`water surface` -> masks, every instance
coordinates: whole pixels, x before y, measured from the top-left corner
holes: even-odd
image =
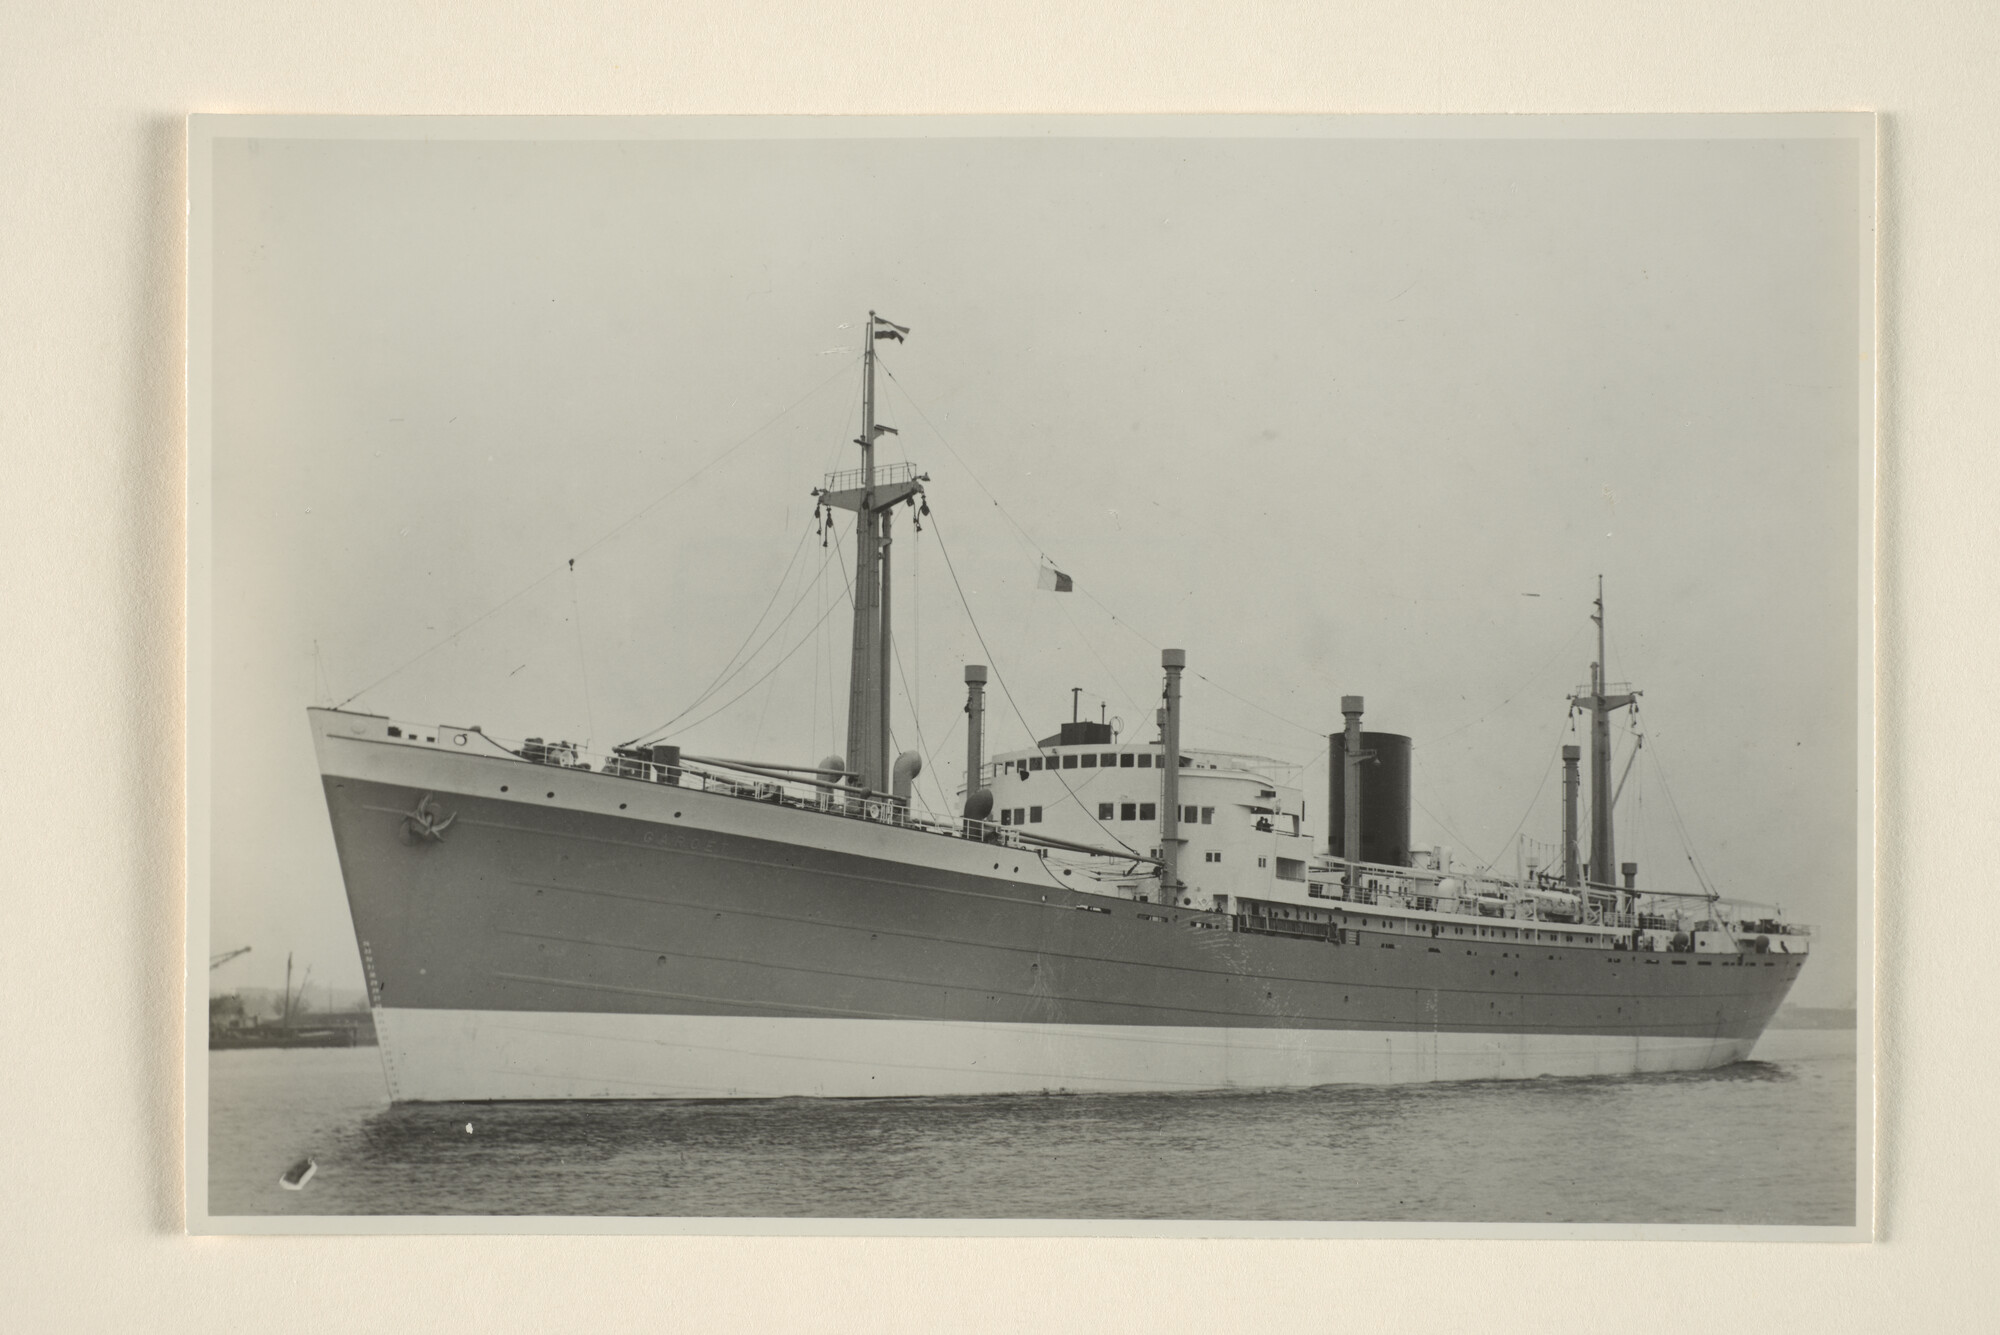
[[[389,1105],[377,1048],[211,1052],[211,1214],[414,1214],[948,1218],[1296,1220],[1849,1225],[1854,1222],[1857,1064],[1853,1031],[1772,1030],[1746,1062],[1702,1073],[1211,1094],[1006,1096],[907,1100]],[[305,1154],[320,1166],[304,1192],[282,1191],[277,1175]]]

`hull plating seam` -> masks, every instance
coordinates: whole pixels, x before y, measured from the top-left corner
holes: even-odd
[[[444,841],[412,842],[404,820],[419,789],[329,777],[326,794],[358,936],[366,943],[374,1002],[406,1015],[567,1015],[776,1023],[784,1018],[865,1025],[958,1025],[1099,1030],[1325,1031],[1426,1041],[1442,1031],[1510,1044],[1521,1033],[1623,1045],[1653,1040],[1753,1040],[1797,974],[1792,968],[1660,968],[1652,956],[1592,948],[1399,932],[1352,926],[1346,943],[1292,939],[1251,930],[1197,930],[1221,916],[1176,908],[1177,928],[1126,899],[887,857],[883,853],[783,846],[764,836],[469,796],[445,797],[457,822]],[[763,808],[720,797],[752,815]]]
[[[769,870],[791,872],[807,870],[796,863],[774,861],[682,846],[667,846],[649,841],[624,839],[566,831],[544,831],[528,826],[466,818],[458,823],[468,827],[482,827],[511,834],[535,835],[564,842],[584,842],[651,852],[698,857]],[[993,900],[1012,905],[1019,902],[1015,897],[939,885],[913,879],[890,880],[872,872],[849,872],[827,867],[812,867],[813,875],[864,883],[873,886],[885,883],[930,892]],[[884,859],[885,866],[915,866],[924,871],[936,871],[955,876],[968,876],[976,874],[922,864],[897,864]],[[402,819],[409,811],[364,804],[361,809]],[[659,828],[687,831],[697,835],[714,833],[696,825],[662,826]],[[1038,856],[1011,849],[1024,862],[1030,861],[1046,870],[1046,863]],[[1055,887],[1073,893],[1094,893],[1058,882]],[[605,820],[634,821],[630,816],[604,816]],[[922,838],[940,839],[944,836],[925,836],[913,831],[898,831]],[[712,798],[712,800],[741,802],[741,798]],[[526,809],[540,810],[516,802]],[[997,872],[1002,864],[996,863],[993,870]],[[1019,874],[1021,866],[1015,865],[1014,872]],[[740,838],[744,836],[729,835],[723,837]]]
[[[503,935],[659,956],[733,964],[822,977],[923,986],[931,980],[876,971],[865,973],[772,962],[712,953],[694,954],[655,946],[502,928]],[[494,977],[535,984],[700,1002],[777,1015],[800,1009],[822,1014],[874,1019],[907,1019],[896,1013],[798,1005],[776,1007],[724,997],[594,983],[580,980],[499,972]],[[1471,996],[1492,995],[1486,990],[1405,982],[1397,985],[1342,983],[1356,991],[1393,990]],[[1568,991],[1560,993],[1508,993],[1514,997],[1541,996],[1596,1000],[1624,1000],[1628,994]],[[982,994],[1003,995],[1032,1001],[1049,1000],[1048,993],[1008,988],[988,983],[978,989]],[[1146,1011],[1157,1009],[1157,1005],[1088,996],[1090,1004]],[[1096,963],[1118,962],[1107,957],[1064,954],[1034,951],[1038,959],[1068,959]],[[1183,1004],[1176,1008],[1195,1013],[1230,1016],[1241,1012]],[[1459,1024],[1467,1032],[1511,1032],[1505,1024],[1485,1026]],[[1757,994],[1753,991],[1705,993],[1718,1000],[1737,1000]],[[1177,972],[1223,974],[1230,971],[1196,969],[1186,966],[1165,966]],[[1315,981],[1262,973],[1257,976],[1275,981]],[[911,940],[921,942],[951,940],[903,934]],[[1632,1032],[1644,1032],[1644,1026],[1632,1026]],[[1368,1027],[1365,1021],[1354,1027]]]
[[[700,912],[725,912],[733,916],[821,928],[829,926],[823,918],[802,914],[786,914],[717,901],[697,902],[645,894],[540,881],[516,879],[511,883],[522,888],[542,890]],[[662,855],[701,857],[735,864],[793,871],[807,870],[796,866],[765,862],[702,850],[665,847],[627,841],[597,840]],[[1014,897],[908,882],[903,887],[921,892],[970,897],[1016,906],[1040,907],[1060,913],[1075,912],[1075,905],[1025,901]],[[895,936],[918,944],[939,944],[983,948],[991,946],[991,942],[974,938],[904,932],[878,927],[871,930],[882,936]],[[1545,955],[1553,948],[1573,962],[1595,958],[1615,958],[1604,948],[1542,943],[1523,943]],[[1068,886],[1057,886],[1068,894],[1090,895],[1137,911],[1131,915],[1149,921],[1152,926],[1171,926],[1146,911],[1155,907]],[[1039,958],[1096,963],[1126,963],[1119,957],[1050,949],[1037,949],[1031,952]],[[1214,950],[1243,949],[1239,933],[1219,931],[1198,940],[1202,948]],[[654,948],[619,942],[547,935],[545,939],[646,952]],[[1172,966],[1177,972],[1209,974],[1220,977],[1240,977],[1242,970],[1181,964]],[[1256,976],[1266,981],[1308,983],[1325,982],[1324,978],[1260,970]],[[1434,940],[1450,943],[1464,943],[1466,937],[1438,938],[1375,932],[1369,929],[1349,929],[1371,935],[1397,935],[1399,945]],[[813,867],[810,873],[874,884],[874,879],[861,874],[825,871]],[[1739,992],[1715,992],[1704,994],[1720,998],[1757,996],[1762,989],[1749,989]],[[1623,997],[1623,993],[1590,993],[1567,991],[1544,995]],[[1524,959],[1526,952],[1519,949],[1491,954],[1489,958]],[[1180,913],[1220,924],[1221,920],[1212,914],[1182,909]],[[1646,961],[1643,952],[1622,952],[1633,965]],[[1290,945],[1317,946],[1330,944],[1310,939],[1289,941]],[[1482,989],[1428,988],[1423,990],[1474,993]],[[1726,967],[1739,967],[1739,961],[1732,957],[1716,957]],[[1285,941],[1289,938],[1257,934],[1261,941]],[[1542,995],[1537,993],[1508,993],[1515,996]],[[1335,948],[1361,949],[1359,944]],[[569,835],[551,835],[547,837],[567,839]],[[1356,982],[1358,988],[1372,985]],[[518,933],[529,937],[542,934]],[[1488,952],[1472,951],[1477,956]]]

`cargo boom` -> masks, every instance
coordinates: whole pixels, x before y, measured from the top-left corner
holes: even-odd
[[[1592,862],[1579,856],[1577,747],[1566,747],[1562,866],[1508,878],[1454,869],[1448,851],[1409,848],[1409,739],[1361,730],[1362,699],[1342,698],[1347,727],[1331,741],[1326,848],[1311,844],[1297,766],[1179,745],[1181,650],[1166,650],[1158,737],[1138,744],[1076,717],[1029,749],[983,758],[983,668],[968,666],[968,767],[960,819],[913,813],[914,754],[889,758],[890,510],[923,496],[922,475],[874,465],[874,342],[909,332],[870,315],[860,468],[828,479],[821,503],[856,513],[857,552],[848,759],[803,766],[683,755],[678,747],[625,745],[602,757],[534,738],[510,746],[480,731],[324,708],[308,711],[392,1097],[398,1100],[831,1097],[1254,1088],[1668,1071],[1711,1067],[1744,1058],[1800,973],[1811,934],[1771,913],[1638,889],[1632,863],[1613,879],[1608,714],[1637,700],[1603,682],[1603,651],[1571,707],[1592,713]]]

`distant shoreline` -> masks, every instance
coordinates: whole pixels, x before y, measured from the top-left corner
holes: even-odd
[[[1780,1008],[1768,1027],[1772,1029],[1812,1029],[1816,1030],[1853,1029],[1857,1028],[1857,1011],[1853,1008],[1806,1007],[1786,1004]]]

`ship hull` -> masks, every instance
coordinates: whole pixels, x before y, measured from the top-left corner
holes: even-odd
[[[1032,852],[667,785],[342,736],[320,728],[325,789],[394,1099],[880,1096],[1292,1087],[1699,1069],[1745,1056],[1803,964],[1799,957],[1665,955],[1431,935],[1357,909],[1334,940],[1299,940],[1234,929],[1227,917],[1094,894]]]

